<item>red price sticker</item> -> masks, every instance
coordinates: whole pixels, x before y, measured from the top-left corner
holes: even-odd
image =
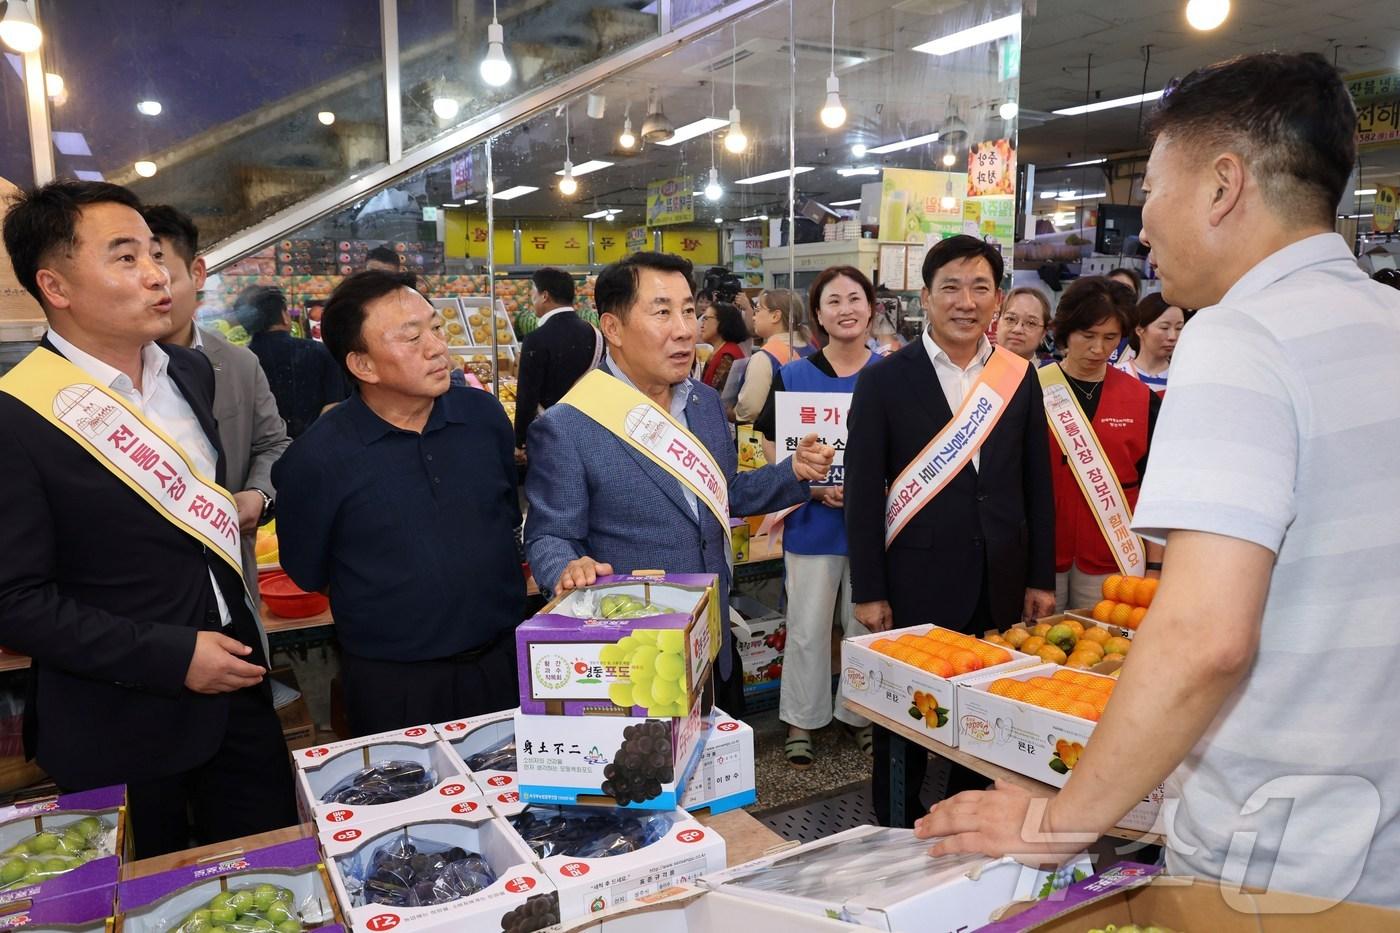
[[[466,724],[462,722],[453,722],[444,726],[444,731],[448,731],[452,732],[465,730]]]
[[[531,890],[536,884],[535,879],[528,877],[518,877],[508,881],[505,886],[507,890],[513,893],[521,893]]]
[[[589,871],[589,866],[583,863],[577,862],[570,862],[561,867],[560,872],[567,877],[576,878],[586,875]]]
[[[727,732],[736,731],[739,727],[739,723],[731,721],[721,722],[717,727],[717,730]]]
[[[460,814],[471,814],[477,807],[477,803],[468,801],[456,804],[451,808],[452,812]]]
[[[427,733],[427,729],[423,727],[415,727],[405,731],[405,736],[412,737],[416,737],[421,736]]]
[[[346,829],[337,832],[332,836],[333,840],[339,842],[347,842],[357,840],[363,833],[357,829]]]
[[[498,801],[509,804],[519,802],[519,793],[513,791],[498,795]]]
[[[312,749],[305,752],[305,756],[308,758],[316,758],[323,757],[329,754],[329,749],[324,747]]]
[[[679,842],[690,844],[701,841],[704,837],[704,832],[697,829],[688,829],[677,833],[676,838]]]
[[[465,785],[455,783],[443,786],[440,790],[440,794],[444,796],[455,796],[465,792]]]
[[[369,920],[366,924],[367,929],[376,933],[393,929],[401,923],[399,915],[389,913],[377,915]]]
[[[326,821],[334,823],[339,823],[348,821],[354,816],[353,811],[348,809],[340,809],[332,811],[326,815]]]
[[[513,779],[509,776],[503,775],[498,775],[488,779],[487,784],[493,787],[498,787],[510,785]]]

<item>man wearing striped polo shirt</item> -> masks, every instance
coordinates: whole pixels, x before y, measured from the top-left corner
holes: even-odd
[[[1162,779],[1168,782],[1168,871],[1221,879],[1229,890],[1241,885],[1400,907],[1400,749],[1395,671],[1400,670],[1400,489],[1395,465],[1400,462],[1400,293],[1368,280],[1332,226],[1356,156],[1357,113],[1338,73],[1321,56],[1266,53],[1202,68],[1170,86],[1151,122],[1155,142],[1147,170],[1143,234],[1171,304],[1202,308],[1179,344],[1135,520],[1136,531],[1167,544],[1161,585],[1109,707],[1065,789],[1045,808],[1009,787],[936,805],[919,827],[923,836],[952,835],[934,851],[977,851],[1031,858],[1062,855],[1105,831]],[[1289,909],[1265,896],[1263,911]]]

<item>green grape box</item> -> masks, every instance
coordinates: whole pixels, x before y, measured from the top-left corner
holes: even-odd
[[[41,901],[98,888],[108,888],[118,883],[121,863],[130,858],[130,836],[127,821],[126,787],[115,786],[30,800],[0,809],[0,911],[8,905]]]
[[[522,712],[529,715],[580,716],[606,715],[663,718],[685,717],[695,698],[702,692],[722,642],[721,617],[716,574],[643,574],[600,576],[595,585],[563,594],[516,629],[519,686]]]

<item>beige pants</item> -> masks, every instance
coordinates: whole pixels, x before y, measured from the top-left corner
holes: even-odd
[[[806,730],[819,729],[829,724],[832,718],[857,727],[868,725],[870,721],[844,708],[839,691],[833,702],[831,687],[831,637],[834,610],[841,621],[844,636],[868,632],[854,617],[851,603],[848,558],[841,556],[788,554],[784,555],[788,606],[787,631],[780,690],[779,716],[784,723]]]
[[[1088,574],[1073,565],[1068,572],[1056,574],[1056,608],[1057,612],[1073,609],[1093,608],[1102,598],[1102,585],[1108,574],[1098,575]]]

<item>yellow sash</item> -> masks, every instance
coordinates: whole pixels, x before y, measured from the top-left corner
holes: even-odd
[[[0,378],[0,390],[16,398],[87,451],[93,459],[133,490],[163,518],[216,554],[243,579],[237,506],[228,492],[196,471],[184,451],[165,433],[145,419],[127,400],[92,382],[93,377],[58,354],[40,347],[29,354],[20,364]]]
[[[1142,576],[1146,570],[1146,553],[1141,539],[1131,532],[1132,514],[1119,480],[1061,367],[1052,363],[1038,370],[1047,420],[1121,572],[1127,575]]]
[[[929,502],[969,463],[990,435],[1024,377],[1030,362],[1000,347],[996,347],[978,379],[951,420],[903,470],[889,486],[886,508],[886,547]]]
[[[594,369],[581,378],[560,402],[575,408],[641,453],[692,492],[712,513],[728,537],[729,515],[727,480],[704,444],[684,426],[638,391],[604,371]]]

